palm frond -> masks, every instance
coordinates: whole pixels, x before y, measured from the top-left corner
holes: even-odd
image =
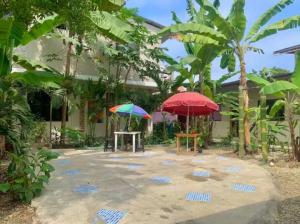
[[[228,17],[228,20],[234,28],[236,35],[236,36],[240,42],[244,36],[247,20],[245,14],[245,0],[234,0],[230,13]]]
[[[96,12],[91,12],[89,16],[88,14],[87,17],[95,26],[102,35],[110,38],[113,40],[121,42],[130,42],[130,38],[128,32],[132,31],[132,28],[130,24],[118,18],[117,16],[104,11],[100,12],[101,11],[94,11]]]
[[[273,95],[277,94],[281,92],[290,91],[297,91],[300,89],[296,85],[290,82],[282,80],[278,81],[276,81],[270,84],[265,86],[261,89],[261,93],[262,93],[266,95]]]
[[[26,71],[24,72],[15,72],[8,75],[8,78],[14,81],[22,82],[23,83],[27,85],[46,89],[50,88],[54,89],[58,89],[62,88],[62,83],[64,79],[63,77],[55,74],[51,72],[43,71]]]
[[[196,11],[193,0],[186,0],[187,4],[187,12],[191,19],[192,22],[196,17],[197,12]]]
[[[196,0],[200,5],[203,8],[208,12],[207,17],[208,17],[210,21],[212,21],[214,25],[218,28],[218,30],[222,32],[227,38],[228,39],[233,36],[234,32],[234,28],[219,12],[208,0]]]
[[[270,84],[271,83],[267,80],[259,76],[252,74],[248,74],[247,77],[249,80],[260,86],[266,86]]]
[[[270,20],[271,19],[279,13],[286,7],[294,2],[294,0],[281,0],[281,1],[265,12],[253,25],[250,29],[250,30],[246,38],[246,40],[248,40],[255,36],[262,27],[267,24]]]
[[[240,71],[235,71],[237,72],[234,72],[222,75],[216,82],[216,86],[221,86],[224,82],[240,73]]]
[[[292,77],[292,82],[300,88],[300,52],[297,52],[296,55],[295,69],[293,74]]]
[[[174,11],[170,12],[172,13],[172,20],[177,24],[182,23],[178,16],[177,15]]]
[[[226,39],[226,37],[221,33],[215,30],[214,29],[204,25],[196,23],[187,23],[183,24],[176,24],[166,28],[159,33],[161,35],[175,35],[180,33],[196,34],[202,35],[207,37],[210,38],[221,41],[225,41]]]
[[[204,35],[193,34],[189,34],[185,35],[178,34],[175,38],[180,41],[187,43],[194,43],[204,45],[213,45],[217,47],[219,47],[221,43],[211,38]]]
[[[5,19],[0,19],[0,47],[2,48],[8,44],[8,41],[11,36],[11,31],[13,24],[13,18],[9,17],[11,18]]]
[[[264,54],[264,53],[263,49],[252,46],[247,45],[245,46],[246,50],[245,48],[246,51],[250,51],[260,54]]]
[[[59,25],[63,24],[65,21],[66,20],[62,17],[57,15],[53,15],[53,16],[46,17],[44,20],[39,23],[35,24],[28,32],[25,32],[20,43],[21,45],[25,45],[34,40],[35,40],[48,33]]]
[[[250,40],[251,43],[256,42],[262,39],[275,34],[279,32],[280,31],[292,29],[294,29],[300,26],[300,16],[295,16],[288,18],[275,23],[268,26],[264,29],[262,30],[255,36]]]

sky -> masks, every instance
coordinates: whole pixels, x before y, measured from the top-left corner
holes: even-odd
[[[294,67],[294,55],[274,55],[273,52],[277,50],[295,45],[300,44],[300,28],[292,30],[284,31],[269,37],[254,44],[254,46],[263,49],[265,53],[262,55],[249,52],[246,57],[247,72],[254,70],[260,71],[263,67],[273,67],[275,66],[293,71]],[[174,11],[185,22],[188,18],[186,11],[186,0],[127,0],[127,7],[132,8],[138,8],[139,14],[147,18],[166,26],[173,24],[171,11]],[[248,30],[258,17],[280,0],[246,0],[246,8],[245,8],[247,19],[247,28]],[[175,40],[168,40],[162,46],[169,49],[167,53],[176,59],[186,55],[182,43]],[[291,16],[300,15],[300,0],[295,0],[293,5],[288,6],[284,11],[279,14],[269,22],[272,23]],[[222,70],[219,66],[219,61],[218,59],[213,63],[212,72],[212,78],[217,79],[222,75],[227,73],[227,70]],[[224,16],[227,16],[231,8],[232,0],[221,0],[221,11]]]

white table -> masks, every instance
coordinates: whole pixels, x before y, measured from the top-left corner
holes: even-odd
[[[136,134],[138,137],[138,145],[140,148],[141,142],[141,132],[131,132],[121,131],[119,132],[114,132],[115,136],[115,151],[117,151],[118,145],[118,135],[132,135],[132,145],[133,151],[135,154],[136,148],[135,140],[136,138]]]

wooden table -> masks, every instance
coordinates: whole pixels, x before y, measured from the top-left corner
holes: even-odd
[[[141,132],[127,132],[123,131],[121,132],[114,132],[115,136],[115,151],[117,151],[118,145],[118,135],[132,135],[132,144],[133,152],[137,151],[136,150],[136,143],[135,145],[136,134],[138,137],[138,144],[140,148],[141,142]]]
[[[177,149],[177,153],[180,153],[181,152],[180,145],[180,138],[193,138],[194,140],[194,151],[196,154],[197,150],[197,138],[201,135],[196,133],[193,134],[179,133],[177,134],[176,135],[176,139],[177,139],[176,143]],[[188,149],[187,147],[187,151],[188,153]]]

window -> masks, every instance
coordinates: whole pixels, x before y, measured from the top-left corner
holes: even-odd
[[[28,103],[33,114],[40,119],[46,121],[50,121],[50,97],[46,92],[42,91],[37,91],[39,92],[35,92],[28,94]],[[62,106],[58,107],[60,108],[53,108],[52,111],[52,121],[61,121],[62,117]],[[67,116],[67,121],[68,119],[68,114]]]

